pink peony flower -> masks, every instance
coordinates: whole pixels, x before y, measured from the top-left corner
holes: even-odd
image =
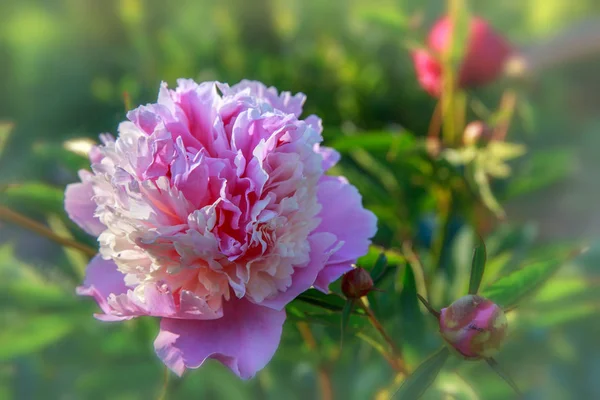
[[[242,378],[248,379],[265,366],[278,348],[287,303],[312,286],[326,292],[329,284],[351,269],[351,265],[366,252],[376,228],[376,217],[362,207],[360,193],[343,178],[323,174],[340,159],[336,151],[321,146],[321,120],[314,116],[300,120],[305,95],[277,91],[257,82],[244,81],[231,87],[221,83],[180,80],[175,91],[162,84],[157,103],[139,107],[127,114],[129,120],[120,124],[118,139],[103,134],[102,143],[91,152],[92,172],[81,171],[81,182],[67,186],[65,206],[69,216],[87,232],[98,237],[100,252],[89,264],[84,284],[77,293],[94,297],[103,312],[95,316],[102,321],[119,321],[147,315],[161,318],[160,332],[154,343],[157,354],[168,367],[181,376],[186,368],[197,368],[209,357],[220,361]]]
[[[458,84],[462,88],[488,84],[498,78],[504,70],[504,65],[512,51],[511,47],[504,38],[495,32],[485,20],[479,17],[474,17],[470,20],[468,37],[464,57],[459,70]],[[450,51],[452,30],[452,25],[449,17],[443,17],[435,23],[428,36],[427,49],[418,49],[413,52],[412,56],[419,83],[428,93],[435,97],[439,97],[442,91],[442,67],[439,60],[444,52]]]

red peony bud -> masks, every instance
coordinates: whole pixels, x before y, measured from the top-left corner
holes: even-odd
[[[349,299],[356,299],[365,296],[373,289],[374,283],[369,273],[364,268],[357,267],[345,274],[342,279],[341,288],[344,295]]]
[[[503,311],[500,307],[489,300],[477,295],[467,295],[457,300],[448,307],[441,310],[440,317],[440,331],[444,339],[460,354],[467,359],[491,358],[500,348],[505,338],[507,331],[507,320]]]
[[[463,60],[460,68],[458,85],[463,88],[486,84],[498,78],[503,71],[504,65],[512,51],[510,46],[503,37],[496,33],[484,19],[477,17],[473,17],[470,22],[469,33]],[[436,97],[441,94],[442,84],[442,69],[439,60],[444,52],[450,51],[452,29],[452,25],[449,17],[443,17],[435,23],[428,36],[428,49],[413,51],[413,59],[419,82],[426,91]]]

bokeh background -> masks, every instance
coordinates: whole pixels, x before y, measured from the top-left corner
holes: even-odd
[[[394,219],[386,211],[389,201],[406,203],[408,212],[402,222],[425,248],[435,222],[434,206],[411,179],[410,159],[399,181],[404,197],[389,196],[378,181],[379,171],[354,149],[386,147],[385,134],[425,136],[436,101],[419,88],[406,43],[423,41],[429,26],[445,11],[444,1],[394,0],[185,0],[169,2],[146,0],[1,0],[0,5],[0,120],[15,125],[0,159],[1,203],[89,244],[95,243],[67,221],[61,207],[63,186],[76,180],[76,168],[86,168],[85,160],[64,150],[63,141],[116,131],[117,124],[125,118],[125,92],[133,105],[155,101],[160,81],[173,85],[179,77],[235,83],[244,78],[260,80],[279,89],[307,93],[306,114],[316,113],[323,118],[325,143],[339,148],[346,160],[340,168],[364,194],[364,203],[382,218],[377,244],[392,246]],[[587,242],[591,251],[565,267],[515,314],[510,342],[498,358],[531,399],[600,399],[599,291],[600,235],[600,134],[600,51],[534,70],[527,78],[499,80],[472,93],[477,102],[495,107],[505,87],[516,89],[520,102],[507,140],[527,145],[529,153],[514,164],[513,178],[495,188],[507,209],[508,221],[495,227],[489,238],[492,254],[500,258],[509,249],[512,264],[526,257],[530,248]],[[0,221],[0,399],[146,399],[159,397],[163,383],[163,367],[153,354],[152,342],[157,331],[156,321],[148,319],[113,325],[94,321],[92,300],[76,298],[73,289],[81,279],[82,256],[14,225]],[[318,359],[336,360],[329,365],[335,399],[372,399],[394,380],[387,364],[364,343],[349,338],[340,356],[337,327],[315,326],[319,350],[310,350],[290,321],[274,361],[251,382],[241,382],[222,366],[212,362],[180,379],[171,376],[168,398],[261,399],[298,399],[319,397]],[[486,17],[497,30],[528,55],[554,47],[557,36],[587,31],[600,24],[600,3],[596,0],[509,0],[470,2],[471,12]],[[466,364],[457,371],[448,366],[430,397],[442,399],[508,399],[511,391],[494,373],[478,364]],[[399,328],[390,330],[400,344],[423,327],[435,334],[435,327],[422,315],[389,306],[386,319],[398,318]],[[432,339],[407,350],[407,358],[421,359],[419,348],[434,349],[440,342]],[[463,246],[453,253],[457,260],[471,249]]]

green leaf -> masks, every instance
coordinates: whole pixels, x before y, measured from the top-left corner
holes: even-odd
[[[514,381],[507,372],[506,372],[501,368],[496,360],[492,358],[485,359],[489,366],[505,381],[505,382],[509,384],[518,395],[522,395],[518,387]]]
[[[63,189],[38,182],[28,182],[12,185],[8,185],[0,193],[0,204],[35,213],[48,212],[56,214],[64,214],[64,205],[63,201],[64,195]]]
[[[478,154],[478,149],[474,147],[465,147],[461,149],[445,149],[442,153],[442,157],[452,165],[457,166],[465,165],[472,162],[477,158]]]
[[[488,144],[486,151],[489,159],[502,160],[502,161],[517,158],[525,154],[527,150],[525,146],[521,144],[515,143],[503,142],[497,141],[493,141]]]
[[[357,261],[357,265],[367,269],[371,265],[375,267],[381,255],[384,255],[386,259],[386,267],[394,266],[398,266],[402,265],[406,263],[406,259],[403,255],[396,251],[391,249],[387,250],[381,247],[377,246],[370,246],[367,254],[362,257]]]
[[[356,148],[350,152],[350,157],[365,171],[373,178],[378,180],[381,184],[389,193],[394,198],[399,198],[401,191],[399,183],[390,168],[370,153],[362,148]]]
[[[75,172],[81,169],[90,169],[90,162],[88,158],[70,150],[63,145],[54,143],[37,143],[33,146],[32,151],[37,161],[41,162],[45,165],[50,164],[54,165],[58,164],[64,166],[69,170]]]
[[[81,279],[85,276],[85,270],[89,260],[81,251],[67,247],[63,247],[63,250],[71,268],[70,272],[75,274],[75,276]],[[70,239],[75,239],[61,218],[56,215],[52,214],[48,216],[48,225],[58,236]]]
[[[0,282],[0,304],[2,307],[11,306],[16,306],[22,311],[28,311],[32,310],[37,311],[49,310],[53,311],[60,310],[62,311],[72,309],[83,304],[75,301],[74,295],[69,294],[59,287],[47,282],[44,284],[36,282],[30,282],[24,279],[19,281]]]
[[[301,311],[299,306],[295,310],[293,306],[288,305],[285,310],[289,313],[287,317],[289,321],[294,322],[302,321],[334,328],[340,329],[340,313],[322,312],[309,312]],[[349,317],[345,328],[347,333],[353,333],[365,327],[368,323],[367,318],[357,313],[353,308]],[[293,309],[293,313],[289,311]]]
[[[377,7],[373,7],[365,4],[367,6],[360,10],[360,17],[364,22],[372,24],[375,26],[389,30],[390,34],[397,34],[405,31],[409,23],[409,18],[394,7],[385,7],[381,6]]]
[[[429,313],[437,319],[441,318],[440,317],[440,312],[439,312],[433,308],[430,304],[424,297],[417,293],[417,296],[418,298],[426,309],[427,309]]]
[[[405,381],[393,397],[400,400],[408,399],[415,400],[419,399],[432,384],[448,358],[450,353],[448,347],[444,347],[420,365]]]
[[[510,181],[507,190],[506,197],[511,198],[533,192],[553,185],[563,180],[572,174],[574,165],[576,165],[576,152],[572,149],[561,148],[557,149],[540,150],[535,152],[518,167],[518,171]]]
[[[491,211],[500,219],[505,219],[505,213],[502,207],[495,197],[491,189],[489,180],[486,174],[485,167],[481,163],[477,162],[474,165],[474,171],[473,176],[476,188],[482,201],[487,208]]]
[[[433,400],[447,399],[456,400],[481,400],[473,386],[462,375],[457,372],[454,373],[442,371],[438,376],[434,383],[424,395],[422,399]],[[451,367],[446,368],[451,370]]]
[[[346,302],[342,311],[341,322],[341,329],[340,344],[340,348],[343,343],[344,334],[347,329],[349,323],[352,310],[354,306],[354,301],[349,299]]]
[[[481,285],[487,286],[493,282],[497,280],[502,270],[510,263],[514,256],[510,251],[505,251],[486,261],[485,273],[482,279]]]
[[[538,289],[567,261],[580,254],[584,250],[581,249],[556,256],[527,265],[500,279],[485,289],[481,295],[506,308],[511,308],[517,305],[518,302]]]
[[[346,301],[342,298],[338,296],[331,294],[325,294],[315,289],[310,289],[299,295],[296,299],[297,300],[319,307],[332,311],[341,312],[344,308]]]
[[[412,135],[407,132],[371,132],[367,131],[356,135],[346,135],[335,139],[327,143],[327,145],[334,148],[341,153],[347,153],[360,148],[367,151],[386,151],[393,148],[400,152],[412,150],[417,143]]]
[[[61,339],[72,331],[75,327],[75,322],[72,315],[63,314],[61,315],[50,315],[18,316],[3,322],[3,327],[0,333],[0,360],[4,360],[18,356],[33,353],[39,351],[45,347]]]
[[[378,257],[371,271],[370,272],[371,277],[373,280],[375,286],[383,276],[385,272],[387,265],[387,258],[383,252],[378,256]]]
[[[419,307],[419,302],[417,296],[417,286],[413,269],[412,267],[407,267],[402,271],[398,271],[397,283],[400,283],[401,291],[397,299],[399,306],[399,314],[402,326],[402,331],[407,339],[418,345],[423,345],[423,342],[426,337],[426,330],[425,319]]]
[[[558,304],[549,309],[541,310],[537,307],[532,311],[531,315],[523,315],[521,324],[525,330],[528,326],[531,330],[547,328],[553,328],[559,325],[568,325],[572,326],[577,320],[589,321],[589,318],[597,313],[598,309],[598,300],[585,303],[580,302],[563,304]]]
[[[586,300],[593,296],[600,297],[599,282],[587,279],[585,276],[561,276],[560,279],[553,280],[543,287],[536,295],[535,299],[536,305],[548,306],[549,308],[553,308],[559,304],[566,304],[573,300]]]
[[[485,269],[486,257],[486,251],[485,244],[480,236],[479,238],[479,244],[475,248],[473,252],[471,271],[469,285],[469,294],[477,294],[484,274]]]
[[[10,244],[0,245],[0,310],[13,307],[23,311],[32,311],[43,312],[72,309],[84,303],[76,301],[72,287],[65,288],[60,286],[57,281],[51,280],[38,269],[17,259]]]
[[[4,121],[0,121],[0,158],[5,148],[11,133],[14,127],[14,123]]]

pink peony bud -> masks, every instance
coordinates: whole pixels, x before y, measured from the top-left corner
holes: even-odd
[[[496,33],[484,19],[475,17],[470,20],[469,33],[463,60],[459,73],[459,86],[463,88],[487,84],[497,79],[504,69],[504,63],[512,52],[511,47],[503,37]],[[428,36],[428,50],[423,49],[413,52],[413,59],[419,82],[426,91],[436,97],[441,94],[442,78],[442,70],[439,59],[444,52],[450,51],[452,28],[452,24],[449,17],[443,17],[435,23]]]
[[[489,300],[477,295],[467,295],[457,300],[448,307],[441,310],[440,321],[440,331],[444,339],[459,353],[467,359],[476,359],[492,357],[500,348],[505,338],[507,330],[507,320],[503,311],[500,307]]]
[[[373,288],[374,283],[369,273],[365,269],[358,267],[348,272],[343,276],[341,286],[342,291],[345,296],[350,299],[354,299],[362,297],[368,294]]]

